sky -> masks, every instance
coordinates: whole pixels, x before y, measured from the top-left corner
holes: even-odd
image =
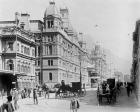
[[[129,62],[128,67],[129,68],[131,68],[132,56],[132,46],[133,48],[132,34],[135,28],[135,24],[138,19],[140,19],[140,1],[138,0],[53,0],[55,1],[58,8],[62,7],[66,7],[69,9],[71,22],[75,30],[79,32],[83,32],[85,36],[86,41],[90,43],[90,47],[92,47],[92,43],[94,42],[94,43],[98,42],[102,44],[102,46],[109,50],[114,54],[119,57]],[[49,0],[0,0],[0,20],[14,20],[14,13],[17,12],[26,12],[30,14],[31,19],[36,19],[43,20],[43,18],[45,10],[49,4]]]

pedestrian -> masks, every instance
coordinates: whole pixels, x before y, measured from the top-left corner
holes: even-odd
[[[78,108],[79,110],[80,105],[78,100],[79,99],[73,98],[70,103],[70,110],[74,111],[72,112],[77,112]]]
[[[19,109],[18,108],[18,98],[19,100],[18,92],[16,88],[14,88],[13,94],[14,106],[15,110]]]
[[[126,87],[127,93],[128,98],[130,95],[130,84],[128,82]]]
[[[49,100],[49,88],[50,87],[46,86],[45,91],[45,99],[47,95]]]
[[[29,87],[28,92],[28,96],[30,99],[31,90]]]
[[[14,110],[13,106],[11,102],[12,100],[12,96],[11,95],[7,97],[7,102],[2,105],[1,108],[1,112],[5,112],[5,110],[8,112],[14,112]]]
[[[38,104],[38,98],[37,93],[37,89],[33,89],[33,96],[34,104]]]

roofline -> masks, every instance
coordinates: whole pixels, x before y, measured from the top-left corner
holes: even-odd
[[[0,21],[0,23],[15,23],[17,21]]]
[[[39,22],[43,24],[43,21],[39,20],[30,20],[30,22]]]

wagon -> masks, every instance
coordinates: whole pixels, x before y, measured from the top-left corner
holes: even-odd
[[[107,79],[106,83],[103,83],[98,85],[97,94],[97,99],[99,104],[102,104],[103,102],[103,98],[105,98],[106,99],[108,104],[110,104],[116,102],[116,92],[115,79]],[[109,91],[106,90],[106,86],[108,83],[109,87]]]

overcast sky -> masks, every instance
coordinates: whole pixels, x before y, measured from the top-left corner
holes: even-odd
[[[138,0],[53,0],[55,1],[58,8],[67,6],[66,7],[69,9],[71,22],[74,28],[75,29],[79,32],[83,32],[87,36],[86,39],[91,41],[89,43],[98,41],[99,42],[106,48],[111,50],[114,54],[131,62],[132,60],[132,34],[134,30],[135,26],[135,22],[140,18],[140,1]],[[43,18],[45,10],[49,4],[49,0],[0,0],[0,20],[14,20],[14,14],[16,11],[21,12],[27,12],[31,15],[31,19],[38,19],[43,20]]]

